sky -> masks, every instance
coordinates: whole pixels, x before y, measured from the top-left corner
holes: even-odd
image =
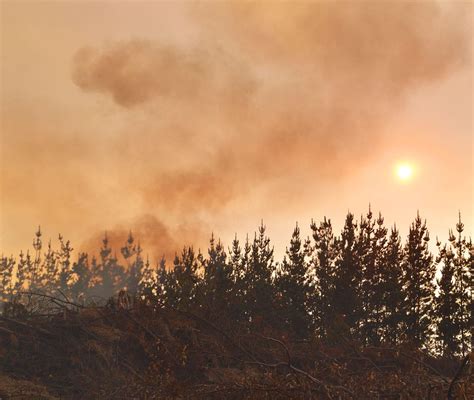
[[[445,239],[461,211],[468,235],[472,235],[473,209],[473,6],[471,2],[370,2],[356,1],[318,2],[243,2],[19,1],[1,0],[0,251],[8,255],[30,247],[35,230],[40,224],[45,238],[55,241],[59,232],[69,239],[76,250],[95,250],[106,231],[117,248],[131,229],[153,259],[172,254],[186,243],[204,249],[212,231],[228,246],[236,233],[240,239],[251,236],[262,219],[279,255],[284,251],[296,221],[306,236],[311,221],[328,216],[339,230],[347,213],[366,214],[370,202],[373,212],[381,211],[388,226],[396,223],[404,238],[418,210],[427,221],[431,235]],[[401,162],[412,166],[412,178],[402,182],[394,171]]]

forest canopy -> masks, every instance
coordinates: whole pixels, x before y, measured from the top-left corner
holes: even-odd
[[[358,220],[349,212],[339,236],[333,230],[331,220],[326,218],[319,222],[311,221],[311,237],[302,238],[297,224],[282,260],[275,260],[273,247],[263,221],[254,236],[241,241],[236,236],[228,248],[212,235],[206,255],[187,246],[170,261],[162,259],[156,265],[151,263],[131,231],[121,249],[112,249],[105,234],[97,257],[80,252],[74,260],[71,243],[59,235],[59,248],[55,249],[50,242],[44,244],[41,229],[36,231],[32,251],[21,252],[18,258],[2,256],[0,260],[0,282],[3,313],[32,312],[34,306],[27,294],[59,295],[79,304],[104,304],[113,296],[119,294],[151,304],[155,307],[193,311],[207,319],[217,321],[225,319],[254,326],[266,325],[284,329],[290,336],[302,339],[313,337],[332,342],[340,335],[357,340],[366,345],[412,343],[417,347],[444,354],[465,355],[472,347],[473,305],[472,277],[474,253],[471,238],[465,238],[461,215],[446,244],[436,240],[436,254],[432,254],[428,245],[430,238],[426,223],[418,213],[409,229],[408,235],[403,241],[396,226],[387,229],[381,214],[375,215],[370,210]]]

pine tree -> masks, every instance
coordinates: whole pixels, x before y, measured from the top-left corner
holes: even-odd
[[[13,286],[13,270],[16,263],[15,259],[11,255],[10,257],[6,257],[2,255],[0,258],[0,302],[7,301],[8,297],[12,294]]]
[[[201,299],[206,318],[217,318],[228,313],[231,291],[233,283],[231,266],[228,265],[226,259],[227,257],[221,242],[215,243],[214,235],[212,235],[210,241],[210,246],[208,250],[209,259],[204,262],[204,274],[202,284],[202,294]]]
[[[458,313],[456,286],[454,279],[456,267],[454,261],[454,253],[445,244],[442,248],[440,242],[438,242],[439,254],[436,261],[441,265],[441,278],[437,281],[439,289],[439,293],[436,299],[435,305],[437,320],[437,331],[438,337],[441,343],[441,348],[445,356],[456,354],[459,350],[459,338],[460,331]]]
[[[132,232],[130,232],[124,247],[121,248],[121,253],[127,263],[127,270],[125,274],[125,278],[124,283],[126,288],[130,293],[134,295],[138,293],[142,276],[144,266],[144,262],[141,255],[142,251],[140,244],[135,244],[135,241],[133,237]],[[134,256],[136,257],[131,263],[130,259]]]
[[[155,283],[152,291],[151,298],[155,300],[156,305],[160,308],[164,308],[172,306],[171,302],[173,297],[170,291],[171,285],[170,273],[166,270],[166,261],[163,256],[157,267]]]
[[[456,225],[457,236],[450,230],[449,235],[449,244],[443,246],[438,242],[439,253],[437,261],[441,266],[441,278],[438,282],[439,294],[436,300],[437,332],[442,345],[443,353],[451,355],[460,354],[465,355],[469,350],[471,320],[470,309],[472,298],[472,276],[469,270],[472,262],[472,245],[462,235],[464,227],[459,214],[459,219]]]
[[[373,345],[377,343],[377,337],[375,316],[377,312],[375,308],[375,298],[377,294],[378,284],[378,271],[376,271],[376,254],[374,250],[376,240],[374,235],[375,229],[375,222],[369,205],[369,210],[366,217],[361,216],[360,226],[355,247],[361,270],[361,281],[358,290],[358,296],[361,302],[360,317],[359,335],[363,343],[369,344]]]
[[[379,345],[382,335],[382,313],[383,315],[382,300],[383,292],[381,288],[386,276],[382,273],[387,240],[387,230],[384,226],[384,220],[380,212],[376,220],[373,220],[373,216],[369,206],[369,211],[365,219],[362,219],[360,231],[358,248],[360,251],[359,259],[361,263],[362,273],[362,280],[360,296],[362,300],[362,316],[363,320],[360,329],[360,335],[364,342],[370,345]]]
[[[300,230],[297,224],[291,237],[290,247],[286,249],[286,254],[278,274],[276,281],[277,290],[280,295],[280,306],[286,327],[295,333],[298,338],[307,338],[311,330],[309,314],[307,309],[310,292],[310,286],[308,272],[308,267],[305,258],[309,244],[308,242],[302,243],[300,236]]]
[[[125,286],[124,280],[125,276],[124,268],[118,264],[117,257],[112,255],[112,249],[108,246],[110,245],[106,234],[102,242],[102,246],[100,250],[100,263],[94,257],[92,261],[93,280],[94,286],[91,290],[91,294],[106,299],[112,296]]]
[[[70,288],[70,292],[74,300],[84,302],[88,294],[89,288],[91,282],[92,276],[92,270],[88,262],[88,255],[85,253],[80,253],[76,262],[73,263],[71,271],[72,278],[72,282]]]
[[[248,271],[246,278],[246,283],[248,286],[247,304],[250,317],[254,320],[265,320],[268,322],[274,322],[275,313],[273,306],[274,289],[272,280],[272,276],[274,269],[273,248],[270,247],[270,240],[266,235],[266,228],[262,221],[257,233],[255,235],[251,248]]]
[[[335,314],[334,305],[335,265],[338,252],[333,233],[331,221],[325,217],[318,227],[312,220],[311,226],[314,243],[312,250],[312,259],[311,263],[314,277],[313,288],[311,292],[310,301],[313,318],[313,322],[320,337],[325,338],[331,325],[334,320]]]
[[[473,293],[472,289],[473,283],[473,273],[472,273],[474,253],[471,241],[462,236],[464,229],[464,225],[461,220],[460,212],[458,222],[456,225],[456,230],[458,234],[457,239],[453,245],[456,256],[454,260],[456,266],[455,275],[455,281],[457,285],[458,296],[461,349],[461,355],[466,355],[469,350],[469,346],[471,331],[473,324],[471,317],[470,307],[472,306],[472,299]]]
[[[32,264],[31,257],[28,250],[26,255],[21,251],[19,255],[19,259],[17,265],[17,270],[16,281],[14,285],[14,293],[17,294],[26,289],[29,285],[29,278],[32,268]]]
[[[39,227],[35,234],[35,237],[33,241],[33,247],[35,251],[35,255],[33,263],[31,265],[31,269],[29,272],[29,289],[32,291],[36,291],[42,289],[41,281],[42,279],[41,272],[42,274],[41,267],[41,257],[42,241],[41,236],[42,238],[41,228]]]
[[[70,241],[64,241],[64,238],[59,234],[60,249],[58,253],[58,260],[57,264],[58,270],[57,274],[58,280],[58,289],[65,295],[68,293],[72,275],[71,264],[70,260],[73,249],[70,245]]]
[[[146,260],[143,265],[141,272],[141,278],[138,285],[138,294],[148,299],[152,298],[153,294],[153,290],[156,286],[156,276],[154,268],[152,268],[148,255],[147,254]]]
[[[231,299],[230,303],[231,311],[231,317],[237,321],[248,321],[248,311],[247,304],[249,287],[247,279],[248,275],[248,269],[251,247],[247,236],[243,251],[240,246],[240,243],[236,235],[229,250],[229,263],[231,267],[231,274],[233,284],[231,288]]]
[[[185,247],[182,252],[181,257],[176,256],[174,262],[174,269],[168,276],[169,280],[167,289],[169,294],[170,305],[185,310],[189,310],[194,303],[196,295],[196,291],[199,282],[199,278],[197,274],[198,268],[198,256],[197,258],[192,247]]]
[[[396,345],[399,341],[401,333],[401,325],[404,320],[403,315],[404,310],[403,305],[404,297],[402,285],[402,273],[403,251],[400,236],[395,225],[391,230],[383,257],[380,269],[380,275],[381,279],[379,287],[379,291],[381,296],[381,326],[383,339],[392,345]]]
[[[339,257],[336,261],[336,265],[334,277],[334,293],[333,302],[336,315],[338,318],[342,318],[343,323],[349,327],[352,332],[356,332],[361,316],[361,300],[358,295],[361,282],[361,270],[357,252],[356,241],[356,232],[357,224],[354,222],[354,215],[348,212],[343,230],[341,235],[341,239],[336,242],[339,248]]]
[[[432,306],[434,290],[433,282],[435,273],[435,266],[428,248],[429,234],[426,226],[426,222],[423,223],[418,213],[410,228],[407,242],[405,246],[405,258],[403,264],[403,288],[405,295],[405,332],[407,339],[417,346],[421,346],[426,343],[431,332],[431,322],[430,313]]]
[[[57,253],[52,249],[51,241],[49,239],[46,253],[44,255],[44,259],[42,265],[42,274],[41,285],[47,293],[53,293],[57,287],[58,257]]]

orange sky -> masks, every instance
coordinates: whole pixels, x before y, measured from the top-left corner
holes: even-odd
[[[445,238],[461,210],[468,234],[472,234],[473,211],[472,38],[473,8],[471,2],[409,3],[390,2],[246,3],[24,1],[1,1],[1,202],[0,250],[8,254],[30,246],[34,230],[40,223],[47,238],[62,233],[77,248],[90,248],[106,230],[120,239],[129,228],[136,232],[152,256],[168,253],[188,241],[202,247],[212,230],[228,244],[236,231],[242,238],[264,219],[275,244],[283,252],[296,220],[308,234],[310,220],[330,216],[339,229],[348,208],[358,215],[366,211],[368,203],[385,215],[387,224],[398,223],[404,236],[418,208],[427,221],[432,234]],[[408,161],[416,168],[412,181],[402,184],[394,177],[393,168],[399,161]]]

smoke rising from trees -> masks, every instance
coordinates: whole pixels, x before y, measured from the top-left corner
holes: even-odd
[[[72,77],[75,84],[86,92],[97,92],[106,96],[129,113],[143,112],[148,125],[147,131],[136,130],[126,138],[129,147],[120,147],[123,157],[133,162],[133,189],[139,192],[145,204],[157,206],[164,213],[171,213],[185,220],[189,214],[218,212],[234,201],[252,201],[254,187],[270,187],[270,197],[310,182],[339,179],[368,161],[380,144],[378,134],[385,121],[395,117],[407,94],[427,83],[441,79],[469,61],[469,41],[465,23],[452,23],[454,19],[464,20],[460,8],[443,8],[433,3],[413,4],[351,4],[305,3],[276,5],[247,3],[192,7],[192,12],[197,24],[202,26],[202,35],[196,43],[185,46],[174,46],[146,39],[130,39],[78,49],[73,60]],[[158,166],[154,161],[157,157],[163,160]]]

